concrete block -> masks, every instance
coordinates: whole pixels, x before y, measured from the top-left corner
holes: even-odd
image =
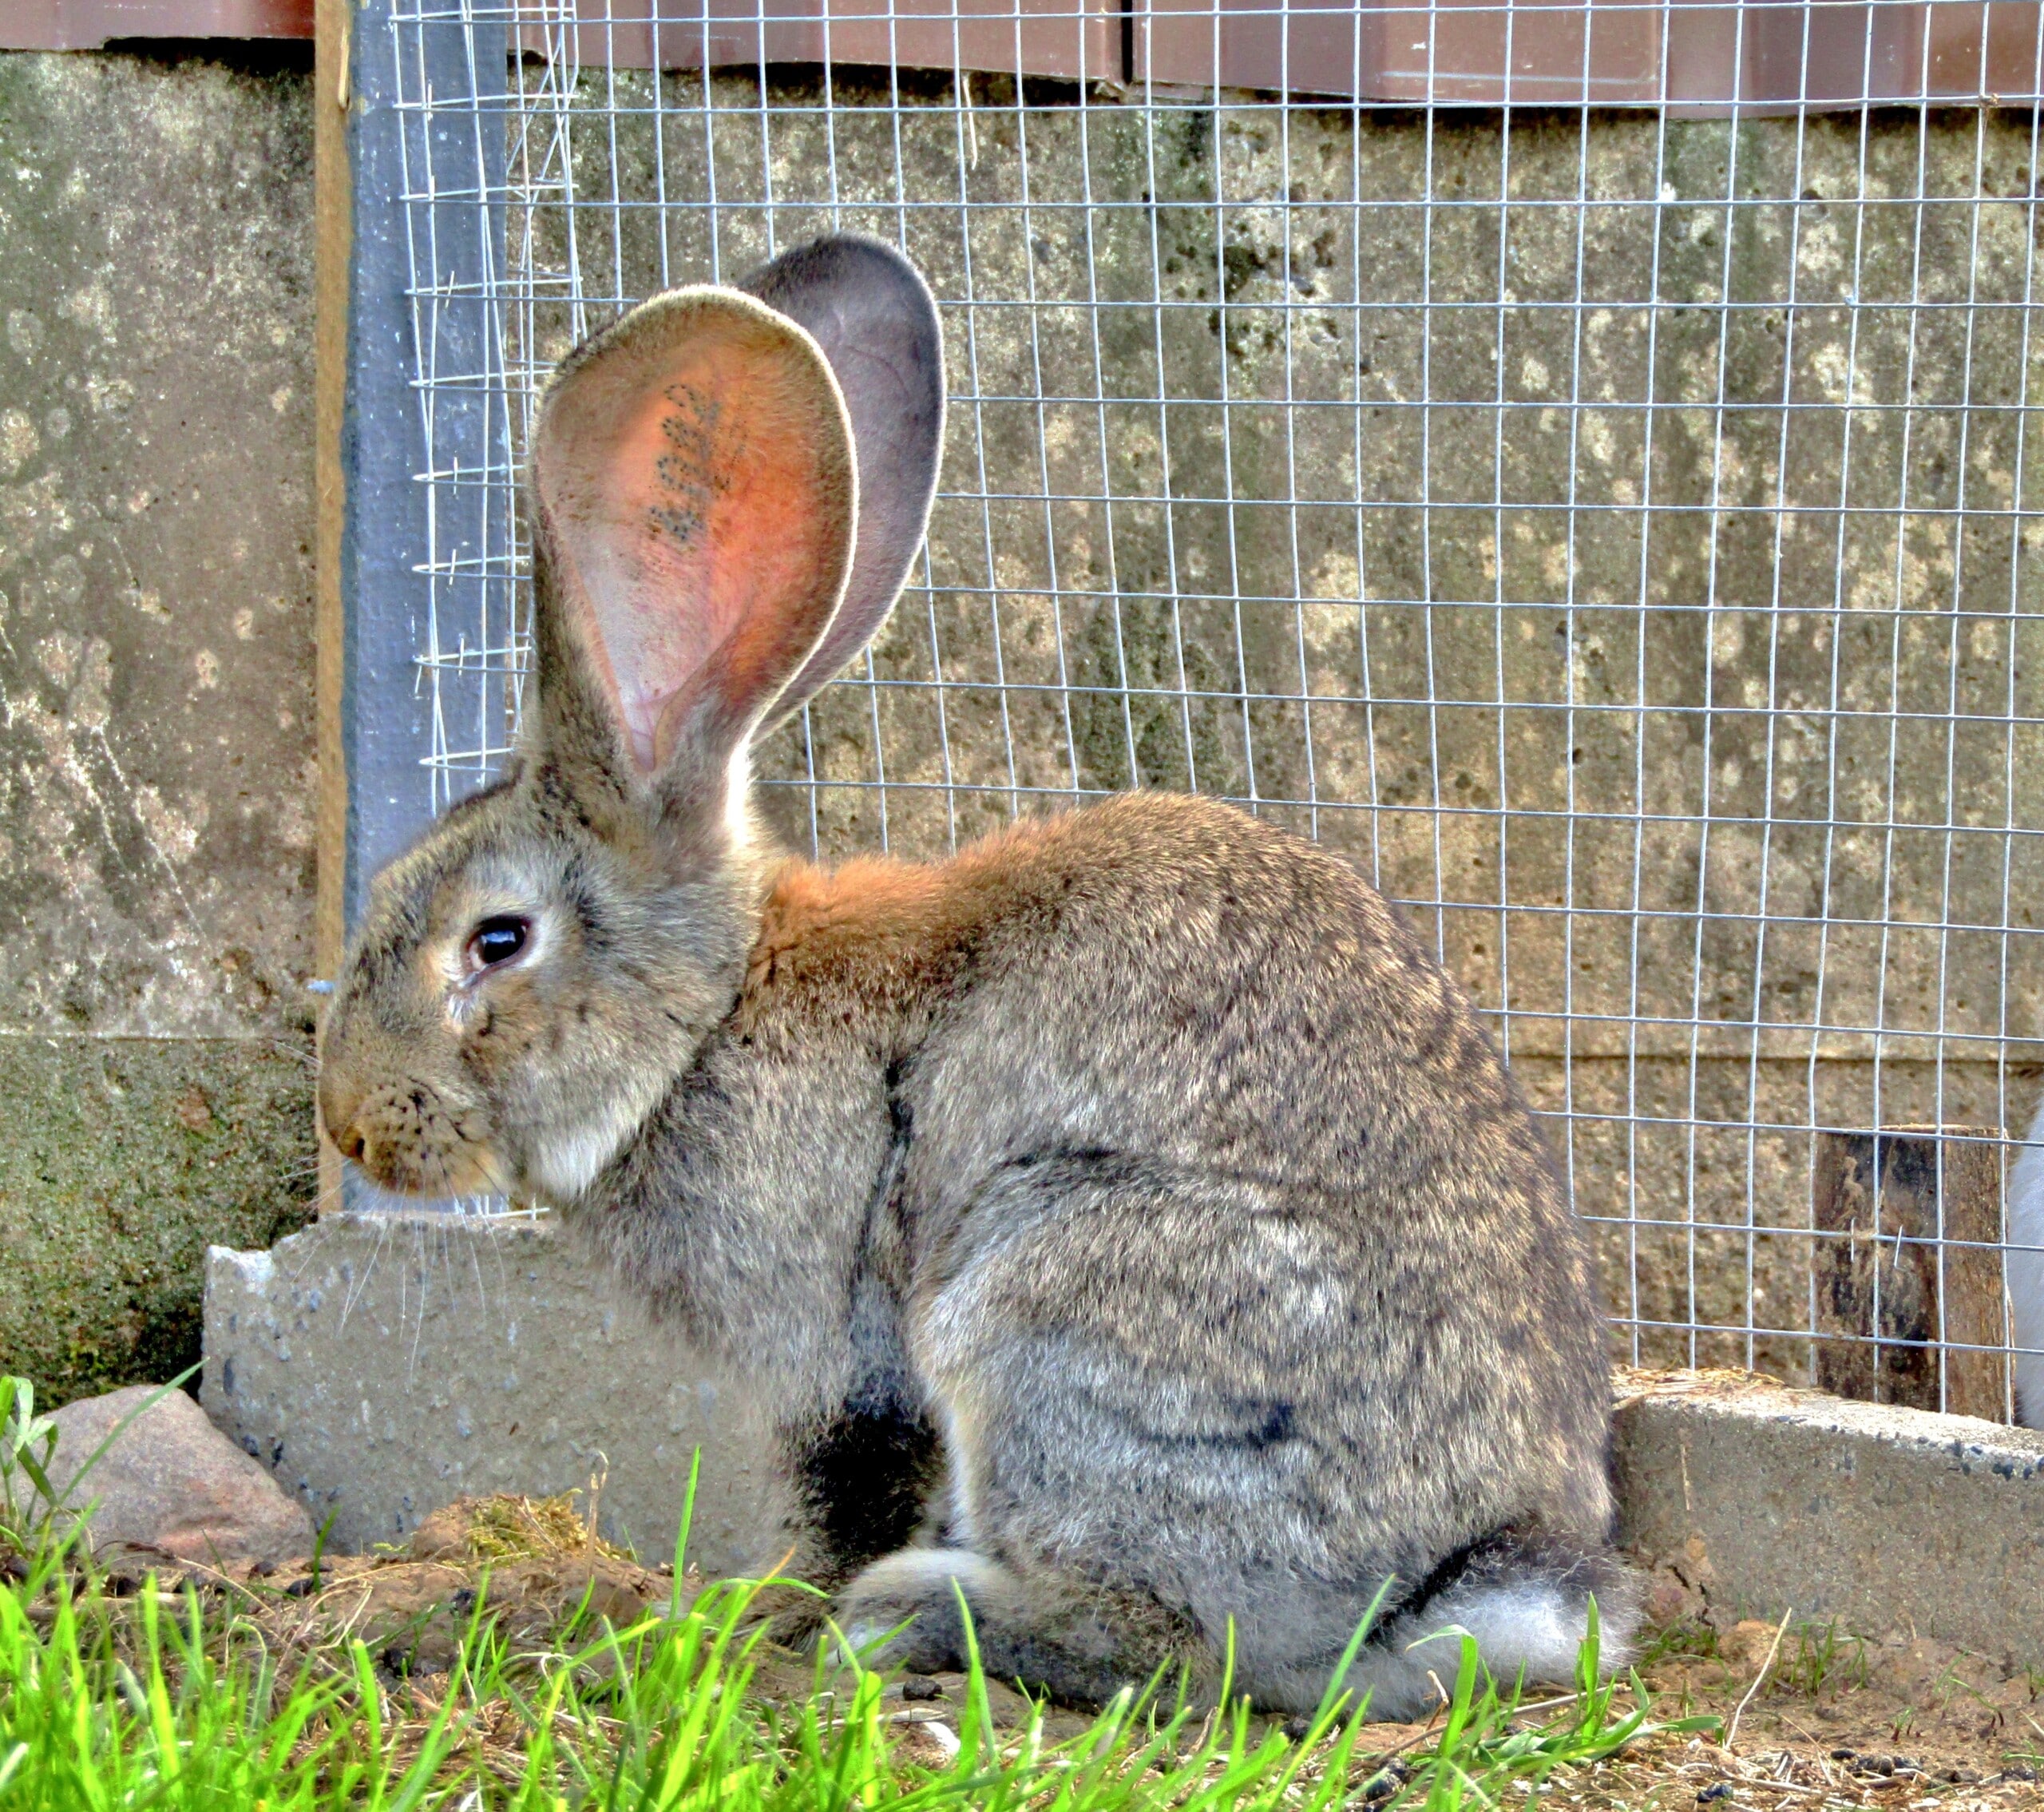
[[[2044,1434],[1968,1417],[1838,1399],[1741,1372],[1620,1373],[1614,1449],[1623,1543],[1722,1624],[1746,1614],[1774,1620],[1792,1608],[1796,1617],[1872,1636],[1901,1630],[2005,1660],[2044,1662]]]
[[[430,1512],[462,1495],[497,1492],[548,1495],[588,1486],[592,1473],[608,1469],[599,1510],[604,1532],[653,1560],[671,1553],[694,1449],[703,1451],[690,1555],[712,1573],[758,1573],[783,1557],[788,1509],[765,1467],[763,1405],[664,1330],[547,1223],[516,1217],[486,1223],[417,1214],[331,1217],[263,1252],[210,1250],[205,1297],[204,1406],[218,1425],[304,1505],[341,1552],[402,1541]]]
[[[711,1572],[760,1572],[786,1552],[790,1506],[763,1463],[767,1406],[666,1331],[544,1220],[481,1222],[418,1214],[331,1218],[263,1253],[212,1249],[206,1290],[204,1406],[223,1430],[263,1463],[346,1551],[405,1539],[431,1511],[467,1493],[548,1493],[580,1487],[607,1464],[600,1519],[607,1532],[655,1557],[671,1544],[694,1448],[703,1453],[691,1554]],[[1721,1624],[1784,1612],[1871,1637],[1901,1630],[2015,1662],[2044,1662],[2044,1434],[1967,1418],[1836,1399],[1745,1373],[1620,1371],[1616,1379],[1615,1460],[1623,1544],[1655,1572],[1663,1614],[1685,1603]]]

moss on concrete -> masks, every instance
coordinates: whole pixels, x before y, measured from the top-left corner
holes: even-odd
[[[53,1402],[134,1382],[166,1378],[198,1359],[205,1247],[262,1247],[305,1223],[315,1186],[309,1044],[281,1041],[0,1037],[0,1100],[6,1103],[0,1171],[0,1370],[28,1374]]]

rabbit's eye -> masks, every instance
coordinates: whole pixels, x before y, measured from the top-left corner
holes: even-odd
[[[467,954],[471,970],[477,973],[507,962],[521,953],[529,936],[529,926],[523,918],[506,916],[487,918],[477,926],[468,940]]]

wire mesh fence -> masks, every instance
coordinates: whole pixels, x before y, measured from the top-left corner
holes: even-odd
[[[419,118],[402,177],[428,526],[419,672],[434,728],[421,788],[438,807],[501,761],[517,719],[525,564],[513,479],[539,381],[580,335],[663,287],[735,276],[820,230],[861,229],[902,244],[931,280],[946,330],[953,414],[929,545],[876,648],[761,752],[771,809],[798,848],[937,855],[1014,815],[1141,784],[1221,795],[1343,851],[1405,910],[1487,1011],[1600,1239],[1618,1351],[1639,1363],[1729,1363],[1904,1401],[2005,1416],[2014,1390],[2004,1179],[2044,1064],[2044,715],[2032,387],[2041,10],[2035,4],[1126,9],[1020,0],[829,10],[745,0],[525,0],[499,7],[388,0],[398,105]],[[438,32],[514,50],[455,62],[428,51]],[[436,422],[488,418],[450,454]],[[434,169],[435,145],[466,146],[453,184]]]

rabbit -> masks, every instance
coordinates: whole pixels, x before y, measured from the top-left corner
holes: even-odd
[[[776,848],[753,808],[747,751],[866,645],[889,613],[928,521],[944,421],[943,350],[935,304],[912,265],[878,242],[839,236],[794,249],[737,288],[681,288],[645,302],[570,355],[546,390],[529,454],[537,696],[505,778],[449,812],[377,878],[324,1023],[319,1100],[327,1132],[379,1185],[417,1194],[497,1191],[547,1205],[699,1350],[740,1364],[775,1407],[776,1459],[802,1509],[794,1572],[833,1592],[838,1638],[878,1663],[928,1672],[963,1665],[969,1632],[989,1672],[1076,1705],[1170,1675],[1282,1713],[1313,1710],[1365,1621],[1370,1633],[1341,1681],[1382,1719],[1416,1715],[1456,1674],[1459,1627],[1501,1680],[1571,1679],[1595,1598],[1607,1665],[1626,1655],[1637,1593],[1611,1543],[1608,1366],[1590,1256],[1547,1145],[1467,998],[1387,903],[1340,857],[1222,803],[1145,791],[1018,823],[938,863],[860,858],[829,870]]]

